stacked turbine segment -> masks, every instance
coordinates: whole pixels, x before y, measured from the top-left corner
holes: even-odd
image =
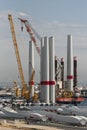
[[[34,66],[34,46],[33,41],[30,41],[29,44],[29,86],[32,85],[31,93],[31,97],[35,96],[34,95],[34,80],[35,79],[31,80],[31,76],[33,72]]]
[[[40,90],[40,98],[42,102],[45,102],[45,98],[44,100],[45,95],[44,82],[43,83],[44,79],[44,69],[45,59],[44,61],[45,57],[44,44],[44,38],[42,38],[41,41],[41,51],[40,64],[40,71],[41,69],[40,74],[41,85]]]
[[[55,55],[54,42],[54,38],[53,37],[49,37],[49,70],[50,68],[49,73],[49,82],[50,88],[49,86],[50,90],[50,101],[51,103],[55,103]]]
[[[67,37],[67,83],[68,87],[67,85],[68,89],[68,90],[73,91],[73,55],[72,42],[72,37],[73,36],[69,35]]]
[[[42,38],[41,47],[41,92],[40,93],[41,101],[49,104],[49,46],[48,39],[49,38],[46,37]]]
[[[41,44],[41,60],[40,64],[41,62],[41,68],[40,66],[41,70],[41,84],[40,93],[40,97],[41,101],[49,104],[51,101],[51,103],[55,103],[55,62],[53,61],[55,61],[54,57],[55,59],[54,44],[54,39],[53,37],[47,38],[49,37],[44,37],[43,39],[42,37]]]

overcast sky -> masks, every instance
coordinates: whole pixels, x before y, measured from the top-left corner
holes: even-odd
[[[28,78],[28,43],[30,39],[25,29],[23,33],[21,33],[20,28],[21,25],[18,19],[20,13],[25,15],[22,17],[26,17],[32,25],[37,32],[38,32],[40,36],[54,36],[55,40],[55,52],[59,59],[63,56],[66,64],[67,41],[67,35],[71,33],[73,40],[73,50],[74,56],[77,56],[78,62],[78,83],[81,84],[79,83],[87,84],[87,57],[86,59],[87,53],[87,0],[24,0],[0,0],[0,81],[6,82],[16,80],[20,80],[18,75],[17,62],[15,56],[15,54],[12,39],[10,29],[8,18],[8,13],[11,13],[13,17],[15,26],[16,33],[17,39],[18,37],[18,42],[23,68],[26,81]],[[40,66],[36,67],[38,74],[39,72],[39,67]],[[65,80],[66,78],[66,65],[65,66]],[[38,55],[36,55],[35,59],[38,59]]]

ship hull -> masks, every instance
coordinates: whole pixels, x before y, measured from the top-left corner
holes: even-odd
[[[79,97],[75,98],[76,97],[72,98],[64,98],[58,97],[60,98],[56,98],[56,102],[58,103],[62,103],[71,104],[80,103],[84,101],[84,98],[83,97]]]

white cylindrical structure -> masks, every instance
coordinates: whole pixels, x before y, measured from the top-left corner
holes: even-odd
[[[44,81],[44,66],[45,62],[44,58],[45,60],[44,53],[44,38],[42,38],[41,41],[41,53],[40,57],[41,55],[40,60],[40,79],[41,83],[40,88],[40,99],[43,103],[44,102],[45,92],[43,81]]]
[[[49,83],[50,87],[49,85],[50,93],[50,101],[51,103],[55,103],[55,56],[54,43],[54,38],[53,37],[49,37]]]
[[[68,84],[67,88],[68,86],[68,90],[73,91],[73,54],[72,41],[72,37],[73,36],[69,35],[67,37],[67,86]]]
[[[44,37],[44,57],[45,55],[44,59],[45,57],[44,61],[45,59],[44,70],[44,89],[46,90],[45,92],[45,96],[44,99],[45,97],[45,102],[48,103],[49,103],[49,45],[48,38],[46,37]]]
[[[33,71],[34,65],[34,45],[32,41],[30,41],[29,44],[29,86],[32,85],[31,93],[31,97],[34,96],[34,80],[35,79],[31,80],[31,76]]]
[[[42,63],[42,69],[41,69],[43,74],[41,74],[42,76],[41,87],[43,87],[42,90],[44,91],[41,91],[41,94],[45,96],[40,96],[42,97],[41,101],[42,99],[42,102],[44,102],[48,104],[49,104],[49,47],[48,38],[46,37],[44,37],[44,47],[43,45],[41,52],[43,53],[41,54],[42,60],[41,58],[42,62],[41,65]]]

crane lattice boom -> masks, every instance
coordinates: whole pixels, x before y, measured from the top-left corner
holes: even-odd
[[[17,61],[18,67],[19,72],[22,85],[22,95],[23,97],[24,92],[26,89],[26,85],[23,72],[22,66],[19,53],[17,42],[16,37],[14,26],[12,18],[12,15],[10,14],[9,13],[8,18],[10,23],[10,27],[13,41],[15,52]]]
[[[30,23],[29,24],[28,20],[19,18],[19,20],[23,23],[24,23],[25,26],[28,33],[29,33],[30,37],[34,44],[37,52],[40,56],[40,49],[36,42],[36,39],[34,35],[35,33],[40,41],[42,39],[40,37],[32,27]],[[23,32],[23,25],[21,28]]]

